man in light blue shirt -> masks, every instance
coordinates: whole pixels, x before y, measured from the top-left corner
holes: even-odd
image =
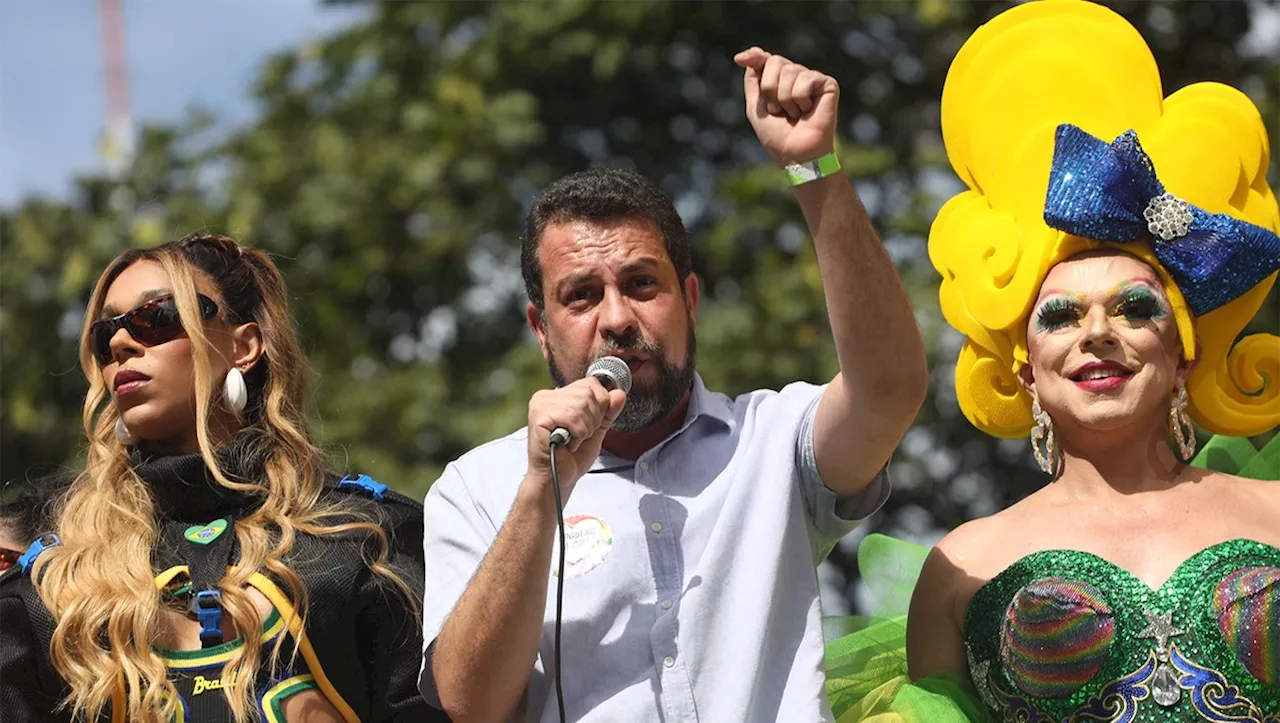
[[[763,145],[789,176],[815,242],[841,373],[826,386],[793,383],[779,392],[757,391],[733,399],[708,391],[695,371],[697,279],[691,272],[687,235],[672,204],[653,183],[630,171],[589,171],[559,180],[536,199],[527,224],[521,261],[529,294],[528,318],[558,386],[530,399],[528,427],[475,449],[449,465],[426,498],[423,695],[458,721],[555,721],[555,585],[564,576],[560,671],[566,719],[600,721],[823,721],[832,718],[826,698],[816,566],[841,537],[884,502],[890,488],[883,468],[923,402],[927,382],[923,346],[908,303],[888,256],[833,155],[839,89],[834,79],[754,47],[734,58],[744,69],[748,116]],[[629,395],[583,377],[591,361],[608,354],[627,361],[635,381]],[[549,439],[556,427],[568,429],[572,441],[554,454],[566,524],[565,570],[559,570]]]

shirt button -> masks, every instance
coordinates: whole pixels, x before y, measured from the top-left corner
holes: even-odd
[[[665,610],[671,608],[673,604],[671,600],[665,600],[661,602],[661,607]]]
[[[658,522],[653,522],[650,527],[654,533],[660,533],[662,529],[662,525]]]
[[[669,668],[673,667],[675,663],[675,659],[671,656],[664,657],[663,663],[665,667]]]
[[[638,465],[639,469],[643,471],[648,470],[649,466],[650,465],[646,462],[642,461],[638,463]]]

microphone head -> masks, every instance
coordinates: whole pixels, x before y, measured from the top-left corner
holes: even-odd
[[[629,367],[626,362],[615,356],[606,356],[593,361],[587,371],[587,375],[597,378],[606,389],[611,390],[616,388],[621,390],[628,395],[632,386],[632,377]]]

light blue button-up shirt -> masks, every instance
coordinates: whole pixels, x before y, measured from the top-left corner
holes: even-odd
[[[816,566],[840,539],[887,500],[890,485],[884,472],[861,495],[841,503],[821,482],[814,457],[812,425],[822,387],[798,382],[778,391],[757,391],[732,399],[708,391],[696,377],[688,413],[682,429],[632,462],[603,453],[575,487],[565,509],[567,544],[562,622],[562,683],[568,720],[657,722],[826,721],[833,719],[825,693],[824,652]],[[449,465],[426,497],[424,637],[428,650],[495,539],[527,470],[527,428],[477,448]],[[553,676],[557,549],[553,556],[540,650],[515,721],[557,722]],[[428,657],[419,686],[427,700],[439,705]]]

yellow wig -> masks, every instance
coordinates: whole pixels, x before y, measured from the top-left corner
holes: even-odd
[[[1079,252],[1103,247],[1131,254],[1153,267],[1164,281],[1187,359],[1200,358],[1187,383],[1190,415],[1196,423],[1215,433],[1238,436],[1258,434],[1280,424],[1280,336],[1256,333],[1232,344],[1259,308],[1277,278],[1274,273],[1238,298],[1196,318],[1147,243],[1099,243],[1047,227],[1043,217],[1056,127],[1068,122],[1107,142],[1134,128],[1167,191],[1211,213],[1221,213],[1280,232],[1280,208],[1265,179],[1270,156],[1267,134],[1258,110],[1242,92],[1220,83],[1194,83],[1165,98],[1155,60],[1139,33],[1114,11],[1082,0],[1042,0],[1011,8],[977,30],[962,47],[949,70],[942,97],[942,130],[951,165],[969,188],[946,202],[932,226],[929,239],[930,259],[941,275],[940,302],[947,321],[967,337],[957,363],[955,384],[961,409],[975,426],[996,437],[1024,436],[1032,427],[1031,401],[1015,374],[1027,362],[1026,321],[1050,267]]]

